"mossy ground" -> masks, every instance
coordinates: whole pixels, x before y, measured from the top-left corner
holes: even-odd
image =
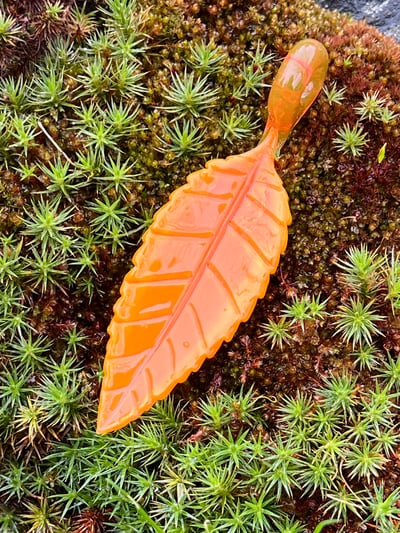
[[[209,158],[223,157],[250,149],[259,141],[266,118],[267,87],[289,47],[304,36],[321,40],[329,51],[330,63],[326,85],[346,89],[341,103],[331,103],[323,92],[284,146],[277,167],[289,196],[293,216],[288,246],[264,299],[258,303],[251,319],[240,327],[234,339],[175,391],[175,398],[188,401],[187,420],[196,415],[198,401],[219,391],[233,393],[252,386],[255,394],[279,401],[283,395],[295,395],[297,390],[312,394],[328,375],[355,370],[352,346],[334,333],[333,318],[297,328],[294,341],[272,349],[263,339],[260,324],[279,319],[283,306],[306,294],[321,294],[332,317],[350,295],[341,280],[337,262],[350,247],[362,244],[371,250],[400,250],[399,117],[389,121],[362,120],[369,141],[359,158],[337,150],[335,130],[347,122],[352,126],[361,120],[356,111],[366,93],[378,92],[392,112],[400,112],[400,45],[366,25],[324,10],[307,0],[290,2],[220,0],[212,3],[177,0],[158,2],[139,1],[132,20],[119,20],[113,2],[88,2],[88,18],[78,16],[70,2],[48,2],[59,7],[57,20],[40,43],[60,34],[72,39],[67,55],[60,41],[53,41],[47,60],[25,72],[21,103],[13,102],[3,84],[1,90],[1,197],[0,224],[4,257],[10,260],[2,269],[4,293],[14,299],[9,306],[3,296],[1,321],[3,333],[0,360],[2,366],[1,455],[26,469],[30,481],[1,495],[5,503],[0,512],[16,513],[15,526],[2,531],[102,531],[102,523],[111,512],[108,504],[96,512],[81,500],[63,514],[50,488],[55,464],[47,459],[57,447],[56,442],[90,442],[82,433],[83,428],[93,429],[107,326],[122,278],[153,211],[166,202],[168,195]],[[177,156],[168,126],[178,115],[168,109],[173,79],[192,71],[207,78],[208,85],[218,93],[210,106],[183,119],[204,133],[201,142]],[[386,317],[379,325],[384,335],[374,339],[377,352],[397,358],[400,350],[399,316],[391,312],[390,303],[381,298],[379,312]],[[320,495],[305,498],[298,492],[284,501],[285,509],[313,527],[323,518]],[[193,43],[212,43],[221,55],[220,67],[205,73],[194,68]],[[65,217],[50,234],[30,215],[42,204]],[[229,137],[222,121],[232,112],[252,117],[244,135]],[[400,484],[399,448],[375,481],[388,480],[387,492]],[[110,181],[106,165],[117,160],[117,148],[121,148],[121,161],[133,166],[122,186]],[[3,46],[3,72],[10,71],[10,61],[26,31],[20,24]],[[64,190],[45,169],[59,160],[70,165]],[[135,114],[133,122],[118,126],[110,117],[111,102]],[[42,529],[32,516],[39,500],[46,502],[54,516]],[[262,419],[272,433],[276,425],[276,409],[271,401],[265,401]],[[13,371],[21,378],[21,386],[11,399],[6,384]],[[66,397],[53,397],[45,375],[58,379]],[[53,95],[41,83],[53,71],[61,84]],[[37,255],[55,260],[45,278],[37,268]],[[21,349],[21,340],[29,339],[43,343],[29,355]],[[374,388],[373,372],[361,372],[359,387]],[[346,531],[375,531],[352,517]],[[275,53],[275,60],[257,64],[257,51],[265,47],[264,54]],[[122,44],[133,31],[138,38],[129,51],[122,51]],[[92,106],[94,119],[85,121],[81,114]],[[202,438],[195,423],[185,434]],[[107,129],[108,138],[100,141],[99,122]],[[64,368],[69,359],[77,379]],[[385,158],[379,163],[378,156],[385,144]],[[81,160],[94,154],[94,165]],[[264,77],[245,77],[260,70]],[[120,79],[124,68],[131,81]],[[97,60],[100,75],[91,69]],[[9,478],[9,469],[0,474]]]

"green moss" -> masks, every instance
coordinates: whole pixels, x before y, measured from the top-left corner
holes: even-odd
[[[2,500],[0,514],[0,531],[100,530],[104,522],[110,531],[151,531],[146,514],[168,531],[210,530],[249,531],[255,530],[302,531],[296,517],[310,529],[327,514],[347,521],[347,531],[361,531],[366,519],[385,532],[397,515],[393,503],[399,481],[393,457],[399,444],[394,433],[399,386],[399,200],[398,169],[400,46],[364,24],[321,9],[310,0],[290,2],[213,2],[108,0],[88,3],[86,9],[68,8],[64,2],[7,3],[0,47],[0,71],[17,75],[0,81],[0,232],[0,278],[3,288],[0,298],[0,412]],[[293,42],[306,36],[319,38],[331,54],[327,88],[293,132],[277,164],[289,195],[293,217],[288,247],[266,296],[230,343],[176,391],[175,400],[160,404],[139,423],[111,436],[100,437],[93,434],[107,326],[119,287],[142,233],[170,193],[209,158],[223,157],[255,147],[263,131],[268,89],[281,58]],[[361,158],[337,150],[335,130],[361,122],[369,140]],[[21,37],[43,54],[40,63],[22,74],[19,67],[26,54]],[[357,330],[350,303],[358,301],[360,314],[374,310]],[[18,17],[28,8],[35,10],[32,28],[22,27]],[[346,252],[352,245],[364,261],[364,272]],[[218,389],[226,392],[211,401],[201,399]],[[275,327],[285,315],[284,330]],[[113,482],[127,491],[118,495]],[[242,385],[255,393],[238,392]]]

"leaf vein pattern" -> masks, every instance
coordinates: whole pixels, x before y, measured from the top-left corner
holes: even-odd
[[[228,282],[223,275],[215,265],[211,262],[207,263],[207,267],[214,275],[224,288],[227,293],[229,296],[234,306],[237,313],[241,315],[241,312],[237,302],[236,299],[235,295],[232,290]]]
[[[229,223],[232,228],[239,236],[242,239],[248,243],[260,257],[266,266],[271,267],[272,265],[271,261],[265,254],[250,234],[248,233],[233,220]]]
[[[203,327],[197,310],[192,302],[190,302],[189,306],[191,309],[195,318],[196,323],[198,327],[202,340],[204,344],[205,348],[208,348],[208,345]]]

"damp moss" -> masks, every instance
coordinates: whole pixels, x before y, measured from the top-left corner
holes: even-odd
[[[219,389],[229,394],[253,385],[256,395],[279,399],[286,394],[313,391],[330,373],[357,372],[356,361],[373,361],[375,354],[354,356],[352,344],[333,332],[332,319],[355,298],[342,281],[339,265],[352,245],[396,253],[399,248],[399,129],[400,45],[367,25],[321,8],[311,1],[275,2],[266,0],[209,2],[108,0],[81,3],[38,1],[5,3],[3,31],[0,44],[0,180],[1,282],[0,423],[2,456],[9,459],[1,477],[13,475],[13,489],[3,494],[5,531],[40,530],[40,516],[49,518],[43,529],[71,528],[70,523],[94,524],[100,532],[113,502],[77,502],[76,494],[63,508],[48,488],[67,466],[49,462],[55,441],[72,442],[94,426],[107,327],[122,278],[154,212],[187,177],[210,158],[223,157],[253,148],[260,138],[267,115],[268,88],[283,56],[294,42],[307,36],[321,40],[329,50],[330,62],[326,87],[285,145],[277,166],[289,195],[293,221],[289,231],[289,244],[264,299],[259,302],[251,319],[239,329],[234,339],[176,390],[175,398],[194,402]],[[262,324],[279,321],[285,309],[303,299],[324,301],[330,325],[305,320],[305,327],[290,326],[291,342],[271,345],[262,336]],[[380,296],[376,313],[385,317],[379,324],[385,334],[375,339],[377,354],[388,353],[387,365],[398,357],[400,328],[397,308]],[[361,125],[368,141],[360,155],[338,148],[338,129]],[[297,493],[285,508],[311,524],[310,509]],[[378,95],[386,115],[364,113],[366,98]],[[365,362],[359,386],[374,390],[374,374]],[[385,471],[392,481],[388,493],[399,481],[394,458]],[[264,405],[264,419],[274,421],[274,407],[270,401]],[[35,14],[29,28],[23,15],[28,8]],[[27,42],[36,51],[32,62],[27,62]],[[393,288],[400,273],[392,266]],[[369,485],[370,493],[378,497],[380,488]],[[99,437],[96,445],[108,445],[107,437]],[[160,436],[161,454],[169,448]],[[189,422],[195,441],[197,423]],[[333,89],[341,92],[338,99],[328,93]],[[322,506],[318,496],[309,505]],[[352,532],[362,528],[353,519]],[[36,503],[43,495],[43,509]]]

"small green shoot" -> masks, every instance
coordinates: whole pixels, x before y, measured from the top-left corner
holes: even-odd
[[[334,131],[337,134],[333,141],[338,151],[351,154],[354,157],[359,157],[363,152],[363,147],[368,144],[368,135],[358,123],[351,128],[347,122],[346,124]]]

